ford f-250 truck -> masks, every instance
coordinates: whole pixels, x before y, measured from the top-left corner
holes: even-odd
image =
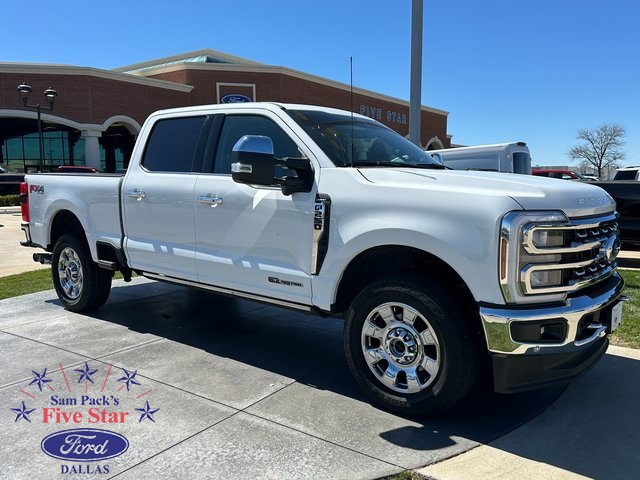
[[[343,111],[311,106],[254,103],[189,107],[155,112],[144,123],[125,175],[28,174],[22,187],[25,245],[42,247],[51,253],[36,254],[34,259],[51,263],[55,288],[62,305],[74,312],[100,307],[108,299],[113,271],[121,271],[127,281],[133,272],[151,278],[324,315],[343,315],[346,357],[355,379],[376,404],[407,414],[433,414],[451,406],[468,392],[484,364],[491,364],[496,392],[518,392],[572,379],[595,364],[608,348],[608,334],[621,323],[623,281],[615,269],[619,246],[615,203],[603,190],[586,184],[500,173],[445,170],[431,156],[373,119]]]

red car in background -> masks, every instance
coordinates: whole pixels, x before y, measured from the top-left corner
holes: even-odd
[[[550,178],[555,178],[569,180],[582,180],[575,172],[568,170],[560,170],[548,169],[550,170],[542,169],[536,169],[532,171],[532,175],[549,177]]]

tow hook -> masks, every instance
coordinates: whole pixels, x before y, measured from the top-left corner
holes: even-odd
[[[33,256],[33,260],[42,264],[51,264],[51,262],[52,254],[48,253],[34,253]]]

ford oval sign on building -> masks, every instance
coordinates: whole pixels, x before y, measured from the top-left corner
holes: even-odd
[[[100,461],[116,457],[126,452],[129,446],[129,442],[123,435],[106,430],[96,429],[71,429],[50,434],[42,440],[41,447],[46,454],[54,458],[67,461],[84,462]]]
[[[225,104],[236,103],[241,103],[252,102],[253,100],[249,97],[245,95],[239,94],[230,94],[223,96],[221,99],[221,103]]]

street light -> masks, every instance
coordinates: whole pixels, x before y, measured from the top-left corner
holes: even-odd
[[[48,107],[40,105],[40,103],[33,105],[28,105],[28,97],[32,91],[32,87],[25,83],[18,85],[17,89],[22,100],[24,108],[35,108],[37,112],[38,135],[39,141],[39,165],[38,170],[41,171],[44,163],[44,143],[42,129],[41,113],[42,109],[50,111],[54,110],[54,103],[58,93],[50,87],[46,89],[43,93],[49,105]]]

